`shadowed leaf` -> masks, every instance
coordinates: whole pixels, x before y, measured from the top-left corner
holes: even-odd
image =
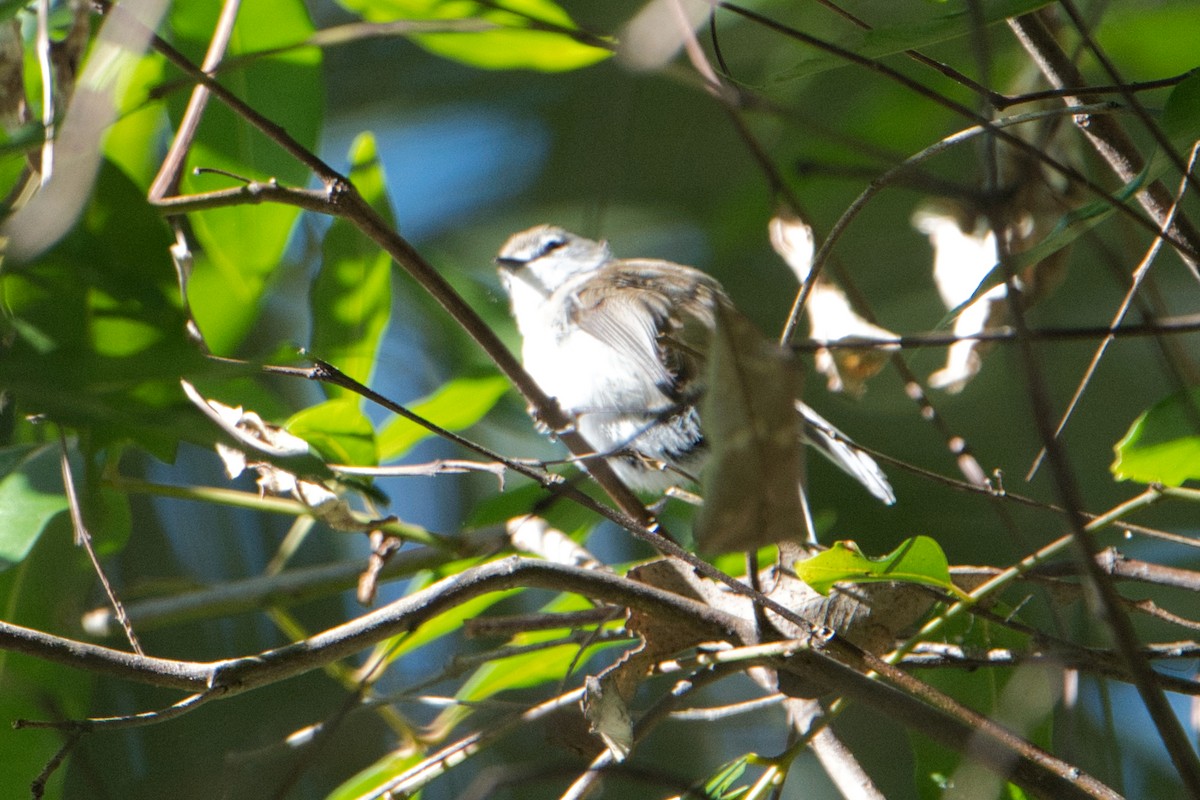
[[[800,374],[791,356],[767,341],[750,322],[731,309],[718,306],[716,327],[708,355],[708,388],[702,403],[702,416],[711,454],[702,476],[705,501],[696,522],[695,535],[700,548],[707,553],[752,548],[804,535],[799,488],[803,475],[799,421],[794,402],[800,391]]]

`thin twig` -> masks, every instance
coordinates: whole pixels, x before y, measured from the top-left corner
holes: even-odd
[[[993,98],[993,105],[1000,111],[1012,106],[1051,99],[1062,99],[1066,97],[1076,97],[1084,93],[1095,95],[1120,94],[1127,92],[1141,92],[1173,87],[1180,83],[1191,75],[1191,71],[1174,76],[1153,80],[1124,83],[1119,85],[1103,84],[1084,86],[1073,86],[1029,92],[1010,96],[998,95]]]
[[[924,642],[919,644],[899,662],[901,666],[924,669],[954,668],[971,670],[984,668],[1013,667],[1025,664],[1043,664],[1056,669],[1070,669],[1128,683],[1132,682],[1128,673],[1121,668],[1118,655],[1113,650],[1094,650],[1078,647],[1051,647],[1020,651],[1007,648],[972,649],[953,644],[932,642]],[[1200,656],[1200,644],[1193,641],[1144,645],[1142,651],[1145,658],[1157,661],[1184,659],[1195,659]],[[1160,672],[1159,679],[1169,691],[1190,696],[1200,696],[1200,683]]]
[[[85,523],[71,470],[68,447],[65,435],[60,428],[58,432],[60,447],[60,462],[65,494],[67,499],[76,545],[82,547],[88,556],[93,568],[126,637],[135,653],[145,655],[123,606],[105,572],[94,549],[92,537]]]
[[[890,339],[871,339],[850,337],[834,340],[803,340],[793,343],[792,349],[802,352],[811,352],[822,349],[839,350],[875,350],[881,347],[896,348],[901,350],[951,346],[961,341],[976,341],[992,343],[1013,344],[1017,339],[1017,333],[1010,325],[968,334],[945,332],[934,332],[907,334]],[[1151,323],[1124,324],[1117,326],[1077,326],[1058,328],[1029,328],[1026,334],[1030,340],[1047,342],[1150,337],[1156,337],[1165,334],[1183,334],[1200,332],[1200,313],[1161,318]]]
[[[216,693],[207,690],[193,694],[166,708],[126,715],[62,721],[14,720],[13,725],[14,729],[58,729],[81,732],[125,730],[163,723],[178,718],[217,697]]]
[[[30,794],[35,800],[39,800],[44,796],[46,784],[55,771],[59,768],[69,753],[78,743],[84,731],[78,730],[71,730],[67,735],[63,743],[43,768],[36,778],[30,784]]]

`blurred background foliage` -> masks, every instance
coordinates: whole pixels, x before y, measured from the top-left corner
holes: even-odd
[[[765,333],[780,331],[798,285],[766,237],[779,198],[728,111],[703,89],[683,56],[657,71],[637,71],[609,51],[645,0],[462,0],[245,0],[219,81],[351,179],[515,350],[518,345],[491,259],[510,233],[545,221],[610,241],[617,255],[664,257],[710,271]],[[227,486],[211,446],[220,436],[178,389],[180,375],[301,434],[332,460],[369,464],[465,455],[342,393],[209,363],[189,339],[169,249],[173,231],[144,198],[189,96],[192,84],[153,49],[106,74],[94,49],[81,51],[84,73],[115,90],[116,118],[91,132],[100,160],[76,221],[50,249],[3,262],[0,386],[4,391],[0,491],[0,592],[6,621],[81,638],[80,615],[103,602],[87,559],[73,546],[59,471],[59,429],[67,435],[88,521],[109,573],[127,602],[263,573],[306,528],[288,517],[131,490],[116,475],[180,487]],[[302,346],[387,395],[509,456],[559,458],[563,451],[535,433],[520,401],[469,338],[385,256],[347,224],[265,202],[189,213],[183,228],[195,258],[187,304],[211,352],[258,361],[295,360]],[[455,679],[425,687],[452,655],[493,646],[463,639],[451,620],[439,636],[410,644],[375,690],[398,701],[392,715],[357,706],[336,676],[318,672],[201,709],[167,724],[85,737],[48,786],[52,797],[325,797],[368,765],[395,770],[414,726],[442,719],[413,695],[454,693]],[[737,117],[800,203],[819,241],[874,176],[971,122],[890,80],[724,11],[698,37],[729,80],[761,100]],[[977,95],[900,53],[910,46],[1006,94],[1041,88],[1034,68],[1003,22],[975,27],[967,2],[869,0],[844,6],[877,29],[868,35],[819,4],[764,0],[747,4],[775,21],[873,58],[970,108],[983,108]],[[900,502],[884,510],[824,464],[812,464],[809,487],[825,540],[854,539],[866,552],[886,552],[908,535],[933,536],[955,563],[1008,564],[1063,532],[1055,515],[993,502],[890,467]],[[931,331],[945,314],[932,282],[930,244],[909,222],[918,203],[949,191],[968,197],[984,183],[982,139],[938,155],[915,180],[883,190],[843,234],[830,268],[890,331]],[[1113,447],[1141,412],[1186,385],[1150,338],[1117,340],[1064,436],[1088,510],[1106,510],[1138,491],[1112,478]],[[1133,796],[1171,796],[1174,778],[1131,690],[1084,679],[1077,704],[1034,716],[1036,739]],[[1049,473],[1022,480],[1039,445],[1017,353],[1001,345],[960,395],[934,394],[937,411],[1009,491],[1055,500]],[[774,754],[785,746],[781,712],[699,726],[669,725],[640,749],[634,767],[612,781],[605,796],[667,796],[748,750]],[[1080,3],[1097,40],[1131,83],[1178,76],[1198,65],[1200,22],[1193,0]],[[200,661],[254,652],[336,624],[360,608],[349,591],[274,612],[223,615],[142,631],[148,653]],[[861,443],[923,469],[958,477],[945,443],[905,395],[902,378],[885,368],[860,400],[830,394],[810,371],[805,399]],[[1064,283],[1029,314],[1035,326],[1106,326],[1150,237],[1115,215],[1074,243]],[[126,714],[174,702],[171,693],[106,680],[0,652],[0,719]],[[508,739],[425,790],[424,797],[556,797],[580,766],[554,726]],[[401,522],[453,537],[529,508],[541,494],[515,479],[498,495],[494,476],[379,479]],[[247,179],[313,187],[309,172],[217,101],[209,102],[181,192],[222,190]],[[902,726],[850,708],[838,728],[890,799],[940,795],[930,767],[947,755],[905,745]],[[0,6],[23,49],[29,122],[10,125],[0,176],[16,192],[39,151],[41,94],[34,13],[19,2]],[[462,697],[529,701],[588,661],[573,648],[475,675]],[[0,797],[21,797],[62,742],[59,733],[0,728]],[[1021,692],[1004,694],[1007,674],[937,676],[985,711],[1025,699],[1044,711],[1057,701],[1054,674],[1024,675]],[[170,3],[157,30],[166,41],[200,64],[221,8],[214,0]],[[1039,344],[1036,354],[1058,408],[1068,400],[1096,343]],[[576,509],[554,507],[555,521],[611,563],[647,555]],[[317,524],[289,557],[292,568],[365,555],[367,543]],[[1193,312],[1197,286],[1174,254],[1163,254],[1153,287],[1171,313]],[[1027,620],[1088,644],[1099,628],[1083,609],[1033,607]],[[1121,186],[1068,125],[1054,152],[1112,192]],[[815,762],[800,760],[783,796],[836,796]],[[1165,502],[1138,521],[1191,534],[1193,509]],[[1195,554],[1130,540],[1125,551],[1194,568]],[[980,2],[989,22],[1050,4],[1030,0]],[[934,348],[904,355],[921,378],[942,364]],[[75,19],[68,4],[52,3],[51,24],[62,42]],[[550,598],[488,598],[505,609],[538,608]],[[1154,113],[1169,105],[1169,86],[1138,95]],[[315,744],[291,733],[339,719]],[[1086,54],[1078,61],[1089,81],[1110,82]],[[685,526],[690,509],[668,505],[667,520]],[[1146,154],[1155,146],[1137,124],[1127,125]],[[413,583],[383,586],[381,601],[404,594]],[[50,206],[41,217],[71,219],[71,210]],[[476,712],[497,720],[507,705]],[[334,797],[356,796],[353,780]],[[1061,31],[1069,52],[1079,37]]]

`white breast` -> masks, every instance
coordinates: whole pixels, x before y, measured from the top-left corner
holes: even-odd
[[[526,370],[546,393],[556,399],[563,411],[573,418],[584,436],[598,451],[605,452],[628,445],[642,433],[655,414],[672,408],[672,401],[615,349],[571,323],[563,311],[566,305],[552,302],[541,304],[536,314],[526,315],[522,320],[523,360]]]

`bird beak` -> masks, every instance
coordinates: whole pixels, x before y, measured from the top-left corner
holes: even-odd
[[[497,266],[502,270],[509,272],[516,272],[522,268],[526,262],[522,260],[503,257],[496,257],[494,260]]]

